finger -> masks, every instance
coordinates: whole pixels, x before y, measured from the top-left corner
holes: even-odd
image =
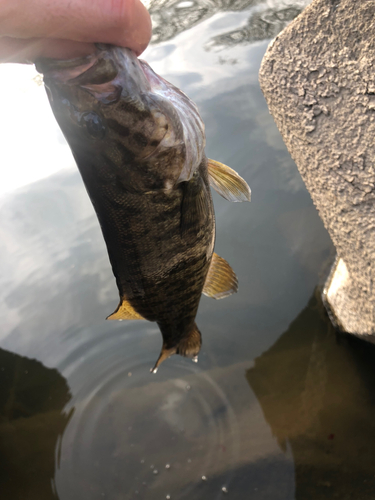
[[[95,51],[94,44],[66,40],[50,39],[38,39],[36,38],[27,40],[8,37],[4,37],[0,39],[0,63],[12,62],[13,63],[24,63],[28,64],[33,63],[36,59],[41,58],[68,59],[87,55]]]
[[[0,35],[16,38],[49,38],[70,40],[89,43],[101,42],[132,48],[138,56],[146,47],[151,37],[151,21],[147,10],[139,0],[14,0],[10,2],[6,0],[0,0]]]

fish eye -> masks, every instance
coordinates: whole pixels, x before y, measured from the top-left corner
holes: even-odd
[[[90,137],[97,139],[104,139],[106,129],[100,116],[93,112],[87,112],[82,115],[81,120],[81,124],[83,125]]]

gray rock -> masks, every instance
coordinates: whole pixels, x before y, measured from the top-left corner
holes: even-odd
[[[337,250],[338,257],[323,292],[325,302],[337,327],[346,332],[367,337],[375,334],[375,114],[375,2],[371,0],[356,2],[352,0],[314,0],[270,45],[263,60],[259,75],[261,87],[272,115],[295,162]]]

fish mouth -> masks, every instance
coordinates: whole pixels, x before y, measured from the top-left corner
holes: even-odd
[[[101,89],[106,93],[109,87],[104,84],[115,84],[114,80],[120,80],[120,75],[128,79],[133,81],[138,90],[142,92],[149,91],[166,90],[169,84],[161,77],[153,71],[146,61],[139,59],[131,49],[112,46],[104,44],[96,44],[97,51],[87,56],[66,60],[60,60],[44,58],[37,60],[35,64],[37,71],[43,74],[47,81],[52,81],[55,83],[65,85],[78,85],[84,88],[93,88],[98,94]]]
[[[145,69],[147,63],[140,61],[131,49],[101,44],[96,44],[97,50],[96,52],[87,56],[68,60],[40,59],[35,63],[37,71],[44,74],[45,79],[60,85],[79,86],[85,89],[93,89],[98,96],[101,89],[105,92],[108,92],[108,85],[125,87],[132,90],[135,95],[141,92],[149,92],[151,89],[151,85],[157,83]]]
[[[45,58],[38,59],[35,63],[36,70],[47,78],[64,84],[74,79],[84,73],[96,63],[98,59],[98,52],[83,57],[66,60],[60,60]]]

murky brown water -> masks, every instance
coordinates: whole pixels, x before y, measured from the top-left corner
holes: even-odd
[[[258,69],[269,40],[307,3],[303,1],[209,1],[154,1],[150,7],[155,21],[154,42],[144,55],[157,72],[183,89],[198,104],[206,124],[208,156],[227,163],[246,179],[253,190],[252,204],[231,204],[214,195],[217,220],[217,252],[232,264],[240,279],[239,293],[220,302],[203,297],[197,319],[203,335],[203,346],[198,365],[176,356],[166,362],[155,377],[148,372],[160,350],[161,338],[157,325],[145,322],[107,322],[103,319],[114,309],[119,299],[100,230],[77,170],[72,167],[54,173],[55,164],[67,151],[51,115],[46,114],[48,141],[38,136],[27,148],[30,157],[21,156],[37,117],[27,92],[11,104],[5,123],[19,115],[0,154],[2,170],[11,167],[13,187],[0,197],[0,308],[2,320],[0,342],[0,500],[95,500],[172,499],[217,500],[223,498],[265,500],[373,499],[375,487],[374,416],[375,346],[336,336],[324,312],[317,293],[335,251],[269,114],[257,82]],[[19,129],[26,130],[6,158],[4,150]],[[34,183],[27,181],[28,169],[37,172]]]

